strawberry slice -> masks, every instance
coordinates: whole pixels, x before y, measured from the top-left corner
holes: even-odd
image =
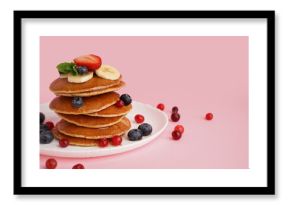
[[[74,59],[74,63],[78,66],[86,66],[89,70],[94,71],[92,70],[96,70],[101,66],[102,62],[101,58],[100,57],[93,54],[88,54],[90,55],[86,55],[80,56]]]

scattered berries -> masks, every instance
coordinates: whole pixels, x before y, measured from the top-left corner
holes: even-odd
[[[130,95],[126,94],[122,94],[120,97],[120,99],[124,102],[124,106],[125,104],[126,106],[132,103],[132,100]]]
[[[178,140],[182,137],[182,133],[180,131],[174,130],[172,133],[172,137],[174,140]]]
[[[49,130],[52,130],[54,127],[54,123],[50,121],[47,121],[45,124]]]
[[[213,118],[213,114],[211,113],[207,113],[205,117],[206,120],[212,120]]]
[[[57,161],[53,158],[49,158],[46,162],[46,168],[49,169],[55,169],[57,166]]]
[[[171,119],[174,123],[175,122],[179,121],[180,117],[180,114],[178,113],[172,113],[171,115]]]
[[[85,169],[84,165],[79,163],[75,165],[71,168],[74,169]]]
[[[139,124],[138,129],[142,131],[142,135],[144,136],[147,136],[151,134],[152,132],[152,126],[151,125],[147,123],[144,123],[140,125]]]
[[[40,113],[40,124],[42,124],[43,123],[45,119],[45,115],[41,112]]]
[[[62,139],[60,139],[59,142],[59,146],[63,148],[67,147],[69,144],[69,140],[64,138]]]
[[[165,105],[161,103],[157,105],[157,108],[163,111],[165,109]]]
[[[144,121],[144,116],[139,114],[135,115],[135,121],[138,123],[143,123]]]
[[[172,113],[178,113],[178,109],[179,110],[177,106],[174,106],[172,109]]]
[[[142,131],[138,129],[133,129],[129,131],[128,134],[128,138],[130,141],[134,141],[141,140],[143,135]]]
[[[44,131],[49,130],[47,125],[45,124],[40,124],[40,134]]]
[[[51,131],[49,130],[40,130],[40,144],[48,144],[52,142],[54,138],[54,137]]]
[[[177,131],[179,131],[182,135],[184,131],[184,127],[182,125],[179,125],[175,126],[174,130]]]
[[[122,100],[118,100],[115,105],[120,108],[121,107],[125,106],[124,105],[124,102]]]
[[[80,97],[74,97],[72,100],[72,106],[76,108],[80,108],[83,104],[83,99]]]
[[[121,144],[122,142],[122,137],[120,136],[116,136],[118,135],[114,136],[111,138],[111,143],[113,146],[117,146]]]
[[[98,144],[100,147],[104,147],[108,146],[109,142],[107,138],[103,138],[98,140]]]

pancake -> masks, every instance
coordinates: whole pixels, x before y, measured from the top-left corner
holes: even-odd
[[[54,93],[58,96],[71,96],[69,97],[73,96],[86,97],[93,96],[101,94],[110,92],[119,90],[121,88],[126,85],[125,84],[123,81],[120,81],[119,84],[106,88],[102,89],[95,90],[91,91],[76,93]]]
[[[59,93],[75,93],[86,92],[96,90],[103,89],[116,85],[120,83],[121,77],[119,79],[115,80],[110,80],[101,78],[94,75],[94,77],[88,81],[87,81],[83,83],[72,83],[68,82],[67,78],[59,78],[53,81],[50,85],[50,90],[56,94]]]
[[[89,113],[97,112],[106,108],[116,103],[119,99],[119,94],[118,94],[114,92],[108,92],[110,93],[100,94],[102,95],[92,96],[87,98],[83,98],[83,105],[79,108],[73,107],[72,104],[72,97],[66,97],[62,96],[56,97],[51,101],[49,107],[54,111],[58,113],[69,114],[76,114],[74,115]]]
[[[72,137],[65,135],[61,133],[55,128],[53,128],[52,131],[54,138],[59,139],[57,140],[64,139],[68,139],[69,143],[69,145],[86,146],[94,146],[98,145],[98,140],[96,139],[90,139],[80,138]]]
[[[98,128],[111,126],[121,121],[124,116],[112,117],[107,118],[103,117],[99,117],[82,115],[73,115],[57,113],[59,116],[60,117],[66,121],[79,126],[91,128]]]
[[[107,117],[115,117],[124,115],[128,114],[131,110],[132,109],[132,105],[131,104],[127,106],[118,107],[114,105],[111,106],[98,112],[85,114],[86,115],[90,116]]]
[[[56,125],[56,127],[60,133],[67,135],[71,137],[75,137],[82,138],[91,139],[110,138],[116,135],[121,135],[130,129],[131,125],[130,121],[125,117],[120,121],[120,122],[114,125],[108,127],[102,128],[88,128],[77,126],[68,122],[64,120],[59,121]]]

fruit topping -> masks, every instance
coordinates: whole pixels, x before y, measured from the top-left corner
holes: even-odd
[[[128,135],[128,139],[131,141],[134,141],[141,140],[143,135],[141,130],[139,129],[133,129],[129,131],[127,137]]]
[[[184,131],[184,127],[182,125],[178,125],[176,126],[175,126],[174,130],[179,131],[182,135]]]
[[[54,126],[54,123],[50,121],[47,121],[45,124],[50,131]]]
[[[78,74],[82,75],[88,73],[88,71],[87,67],[83,66],[78,66],[77,69]]]
[[[74,169],[85,169],[84,165],[79,163],[75,165],[71,168]]]
[[[174,140],[178,140],[182,137],[182,133],[176,130],[172,132],[172,137]]]
[[[52,132],[49,130],[44,130],[40,131],[40,144],[47,144],[51,143],[54,138]]]
[[[126,94],[122,94],[120,98],[124,103],[126,106],[132,103],[132,100],[130,95]]]
[[[206,120],[212,120],[213,118],[213,114],[211,113],[207,113],[205,117]]]
[[[144,121],[144,116],[139,114],[137,114],[136,116],[135,114],[135,119],[136,123],[143,123]]]
[[[46,162],[46,168],[49,169],[55,169],[57,166],[57,161],[53,158],[49,158]]]
[[[59,146],[63,148],[67,147],[69,144],[69,140],[64,138],[62,139],[60,139],[59,142]]]
[[[102,65],[100,68],[95,71],[96,75],[100,77],[101,78],[102,78],[110,80],[116,80],[120,78],[120,72],[115,68],[111,66],[107,65]]]
[[[119,108],[124,106],[124,102],[122,100],[118,100],[115,104],[116,107],[120,107]]]
[[[142,135],[144,136],[147,136],[151,134],[152,132],[152,126],[151,125],[147,123],[144,123],[140,125],[139,124],[138,129],[142,131]]]
[[[165,109],[165,105],[161,103],[157,105],[157,108],[163,111]]]
[[[174,123],[175,122],[179,121],[180,117],[180,114],[176,113],[172,113],[171,115],[171,119]]]
[[[176,106],[175,105],[172,109],[172,113],[178,113],[178,107]]]
[[[40,124],[42,124],[43,123],[45,119],[45,115],[41,112],[40,113]]]
[[[93,72],[89,72],[79,75],[74,75],[70,73],[68,75],[68,82],[75,83],[83,83],[88,81],[93,78]]]
[[[59,78],[68,78],[68,74],[60,74]]]
[[[98,140],[98,145],[101,147],[106,147],[108,144],[109,143],[108,139],[104,138]]]
[[[61,76],[63,75],[64,76],[70,73],[75,76],[76,75],[78,74],[76,67],[77,66],[73,63],[69,62],[63,62],[65,63],[61,63],[57,65],[57,68],[60,75]]]
[[[80,108],[83,104],[83,99],[80,97],[73,97],[72,102],[72,106],[76,108]]]
[[[114,135],[111,139],[111,143],[113,146],[117,146],[121,144],[122,142],[122,137],[117,135],[115,137]]]
[[[100,67],[102,63],[102,61],[100,57],[93,54],[88,54],[90,55],[86,55],[80,56],[74,59],[74,63],[78,66],[84,66],[88,68],[89,70],[93,71],[99,68],[100,68]]]

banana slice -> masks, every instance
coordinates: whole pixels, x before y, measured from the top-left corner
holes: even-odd
[[[102,78],[110,80],[115,80],[119,79],[120,75],[120,72],[115,68],[109,65],[101,65],[101,67],[95,71],[96,75]]]
[[[86,74],[73,76],[70,72],[68,75],[68,82],[75,83],[83,83],[91,79],[92,77],[93,79],[93,72],[90,72]]]
[[[68,76],[68,74],[60,74],[59,78],[67,78]]]

